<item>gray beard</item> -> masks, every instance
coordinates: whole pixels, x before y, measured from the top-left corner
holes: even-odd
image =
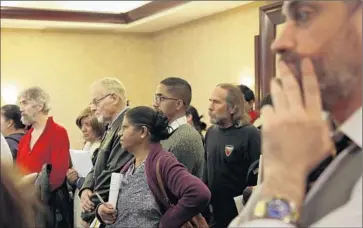
[[[23,116],[21,118],[21,122],[25,125],[31,125],[35,122],[31,117],[30,119],[27,115],[27,117]]]

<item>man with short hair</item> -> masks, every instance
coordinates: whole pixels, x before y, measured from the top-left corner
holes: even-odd
[[[82,218],[84,222],[84,225],[91,223],[95,217],[94,211],[100,202],[99,198],[93,193],[97,192],[101,196],[103,200],[107,202],[110,186],[111,174],[114,172],[120,172],[121,169],[133,156],[126,151],[124,151],[120,143],[120,137],[119,133],[124,116],[127,109],[126,102],[126,92],[122,83],[117,78],[104,78],[98,81],[97,81],[91,86],[92,106],[93,110],[99,121],[108,124],[108,129],[103,138],[97,152],[98,156],[95,165],[91,171],[87,176],[80,192],[81,202],[81,206],[83,209]]]
[[[362,69],[362,0],[342,1],[293,1],[284,1],[283,10],[287,20],[280,37],[272,44],[272,49],[280,55],[279,65],[281,74],[282,87],[274,79],[271,84],[271,94],[274,106],[265,106],[262,111],[265,121],[262,129],[263,141],[263,168],[264,172],[262,186],[256,188],[243,212],[230,226],[233,227],[362,227]],[[349,146],[339,153],[319,177],[306,195],[306,178],[324,159],[335,151],[332,138],[337,139],[340,134],[351,139]],[[338,129],[331,138],[328,123],[322,116],[322,110],[329,112],[331,117],[338,124]]]
[[[212,195],[211,201],[212,209],[212,216],[211,227],[226,228],[233,218],[237,216],[238,212],[234,202],[234,197],[242,195],[243,191],[246,186],[246,179],[249,167],[255,161],[259,159],[260,153],[260,136],[259,132],[254,126],[249,123],[249,117],[245,107],[246,103],[242,94],[237,86],[229,84],[220,84],[214,88],[210,98],[209,114],[211,123],[214,125],[209,128],[206,134],[205,145],[207,157],[207,183]]]
[[[168,139],[161,141],[163,148],[171,152],[175,155],[179,162],[183,164],[188,170],[192,174],[197,177],[202,178],[204,166],[204,149],[202,140],[198,131],[187,123],[186,112],[191,101],[192,97],[192,92],[191,87],[188,82],[180,78],[171,77],[163,80],[157,87],[154,97],[153,107],[157,110],[162,112],[168,118],[170,125],[170,136]]]
[[[21,113],[21,121],[26,125],[32,125],[31,129],[24,135],[18,146],[18,150],[16,162],[17,166],[26,174],[35,173],[33,172],[39,173],[43,165],[47,163],[52,165],[52,170],[50,174],[50,180],[51,190],[53,191],[61,186],[65,181],[66,173],[69,167],[70,156],[69,152],[70,146],[68,135],[66,129],[55,122],[52,117],[49,117],[50,106],[49,108],[50,96],[41,87],[30,87],[21,92],[18,97],[18,101]]]

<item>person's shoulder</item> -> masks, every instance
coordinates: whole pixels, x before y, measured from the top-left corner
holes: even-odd
[[[159,152],[155,158],[155,160],[160,160],[160,164],[168,164],[179,163],[177,159],[174,154],[169,151],[162,149],[163,150]]]
[[[53,124],[53,129],[58,132],[61,133],[67,132],[66,128],[64,127],[60,124],[54,121]]]
[[[68,133],[65,127],[64,128],[61,124],[54,122],[53,127],[52,127],[56,135],[56,137],[67,138],[67,140],[69,140],[68,137]]]
[[[178,139],[179,140],[188,143],[199,143],[203,144],[201,135],[200,134],[194,127],[188,124],[183,124],[185,125],[180,126],[175,133],[177,133]]]
[[[218,131],[218,126],[214,125],[212,125],[207,129],[206,134],[210,134],[214,133]]]
[[[247,124],[245,125],[244,125],[238,128],[238,131],[243,133],[247,133],[251,135],[260,135],[260,130],[257,128],[252,124]]]

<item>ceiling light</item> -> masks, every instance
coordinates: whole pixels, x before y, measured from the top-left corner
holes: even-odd
[[[1,6],[16,7],[32,8],[39,9],[58,10],[81,11],[95,12],[110,13],[124,13],[133,10],[142,6],[152,1],[1,1]]]

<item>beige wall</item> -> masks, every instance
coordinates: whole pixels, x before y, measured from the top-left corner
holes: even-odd
[[[265,2],[257,2],[240,7],[236,9],[199,20],[151,35],[119,34],[100,34],[80,32],[45,32],[25,30],[1,30],[1,85],[14,84],[20,89],[32,85],[39,85],[48,91],[51,96],[52,109],[51,113],[57,121],[67,128],[73,148],[81,148],[81,135],[74,122],[77,115],[90,101],[89,94],[89,86],[94,80],[107,76],[114,76],[123,81],[127,89],[132,105],[151,105],[152,95],[156,86],[164,77],[175,76],[184,78],[190,82],[193,88],[193,104],[200,110],[201,114],[207,115],[208,99],[211,91],[215,85],[222,82],[239,83],[242,77],[254,80],[254,36],[258,34],[259,24],[259,8]]]
[[[207,118],[208,100],[211,90],[218,84],[224,82],[240,84],[242,76],[254,82],[254,36],[259,34],[259,7],[266,3],[264,2],[256,2],[229,11],[196,21],[171,29],[160,32],[154,36],[155,46],[155,59],[156,75],[155,79],[157,82],[168,76],[175,76],[182,77],[191,83],[193,90],[193,97],[192,104]]]
[[[63,125],[68,131],[72,147],[80,148],[82,144],[81,134],[75,124],[75,120],[80,111],[90,102],[89,87],[94,80],[107,76],[118,77],[125,85],[129,98],[134,105],[151,104],[151,95],[152,91],[150,86],[151,80],[155,77],[152,50],[152,40],[147,37],[138,35],[103,34],[59,32],[45,32],[25,30],[20,31],[8,30],[1,30],[1,85],[14,84],[20,89],[33,85],[41,86],[51,95],[51,113],[57,122]]]

